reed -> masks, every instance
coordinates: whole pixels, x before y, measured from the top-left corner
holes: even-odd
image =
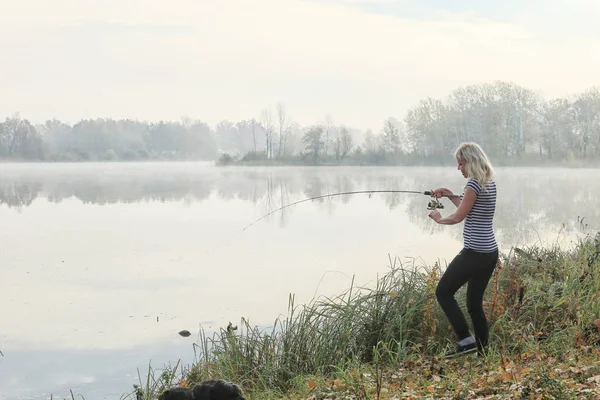
[[[431,266],[404,265],[398,258],[390,258],[389,271],[377,279],[374,287],[359,286],[353,281],[347,290],[335,297],[320,297],[304,305],[296,305],[294,296],[290,294],[287,315],[276,319],[269,330],[259,329],[243,317],[238,330],[231,326],[221,329],[209,338],[201,327],[198,343],[194,345],[196,362],[177,377],[171,376],[171,381],[190,386],[206,379],[224,379],[236,382],[255,398],[273,398],[288,397],[302,388],[311,391],[319,387],[323,395],[337,387],[345,388],[353,398],[379,397],[389,391],[391,371],[398,371],[411,364],[422,369],[423,375],[415,378],[415,386],[429,387],[427,379],[437,376],[441,354],[456,342],[449,325],[435,298],[435,287],[443,270],[438,263]],[[599,299],[600,235],[584,237],[570,250],[562,250],[557,246],[512,249],[508,254],[502,254],[485,296],[484,306],[490,322],[490,349],[484,365],[504,366],[515,360],[531,359],[531,354],[540,354],[559,360],[579,349],[600,344],[600,303]],[[139,386],[137,399],[154,399],[165,381],[148,379],[142,390]],[[568,388],[553,381],[554,377],[539,369],[535,385],[547,383],[569,398]],[[466,369],[459,378],[474,381],[482,372],[478,370]],[[457,300],[464,308],[466,291],[463,287],[457,294]],[[460,392],[462,386],[448,381],[445,389]]]

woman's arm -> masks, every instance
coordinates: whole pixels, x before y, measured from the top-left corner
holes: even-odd
[[[445,196],[449,198],[456,207],[459,207],[461,203],[461,200],[459,195],[453,195],[449,196]]]
[[[465,194],[461,202],[460,197],[453,197],[452,200],[454,204],[458,207],[456,211],[452,214],[446,217],[442,217],[438,211],[434,211],[430,212],[429,216],[433,219],[439,224],[453,225],[462,222],[470,212],[477,197],[476,193],[472,189],[468,188],[465,190]]]
[[[432,195],[436,198],[445,197],[449,198],[456,207],[459,207],[461,200],[459,195],[455,195],[450,189],[444,188],[439,188],[432,191]]]

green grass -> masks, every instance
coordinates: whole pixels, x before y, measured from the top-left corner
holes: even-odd
[[[238,329],[224,328],[208,338],[202,329],[195,348],[197,361],[191,366],[179,369],[168,367],[161,372],[149,369],[146,379],[127,396],[136,399],[155,399],[162,390],[176,384],[193,385],[207,379],[226,379],[242,386],[248,398],[258,399],[323,397],[336,398],[472,398],[519,393],[520,398],[585,398],[589,385],[600,386],[600,372],[597,367],[600,319],[600,235],[588,235],[569,250],[561,250],[558,246],[522,248],[503,254],[486,292],[484,305],[490,324],[490,355],[484,359],[472,356],[452,361],[441,360],[440,355],[455,342],[449,325],[435,298],[435,288],[441,273],[440,266],[420,267],[402,264],[398,259],[390,259],[389,271],[378,279],[374,288],[352,285],[348,290],[333,298],[321,297],[305,305],[295,305],[294,297],[290,295],[287,316],[274,320],[273,329],[261,330],[242,318]],[[457,293],[457,299],[464,308],[465,287]],[[577,373],[570,369],[586,364],[591,367]],[[566,369],[566,375],[555,371]]]

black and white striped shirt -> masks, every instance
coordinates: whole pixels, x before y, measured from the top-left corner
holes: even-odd
[[[496,204],[496,185],[494,181],[488,183],[484,192],[481,186],[476,179],[470,178],[467,183],[466,188],[472,189],[477,195],[476,200],[470,212],[467,216],[465,220],[463,235],[464,247],[470,249],[480,252],[492,252],[498,249],[493,228],[493,220]],[[464,191],[459,198],[462,200],[464,196]]]

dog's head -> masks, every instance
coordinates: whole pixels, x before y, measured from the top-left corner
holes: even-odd
[[[194,395],[192,389],[186,388],[176,387],[167,390],[160,394],[158,400],[194,400]]]
[[[235,384],[221,380],[208,380],[194,387],[193,392],[195,400],[245,400],[240,387]]]

